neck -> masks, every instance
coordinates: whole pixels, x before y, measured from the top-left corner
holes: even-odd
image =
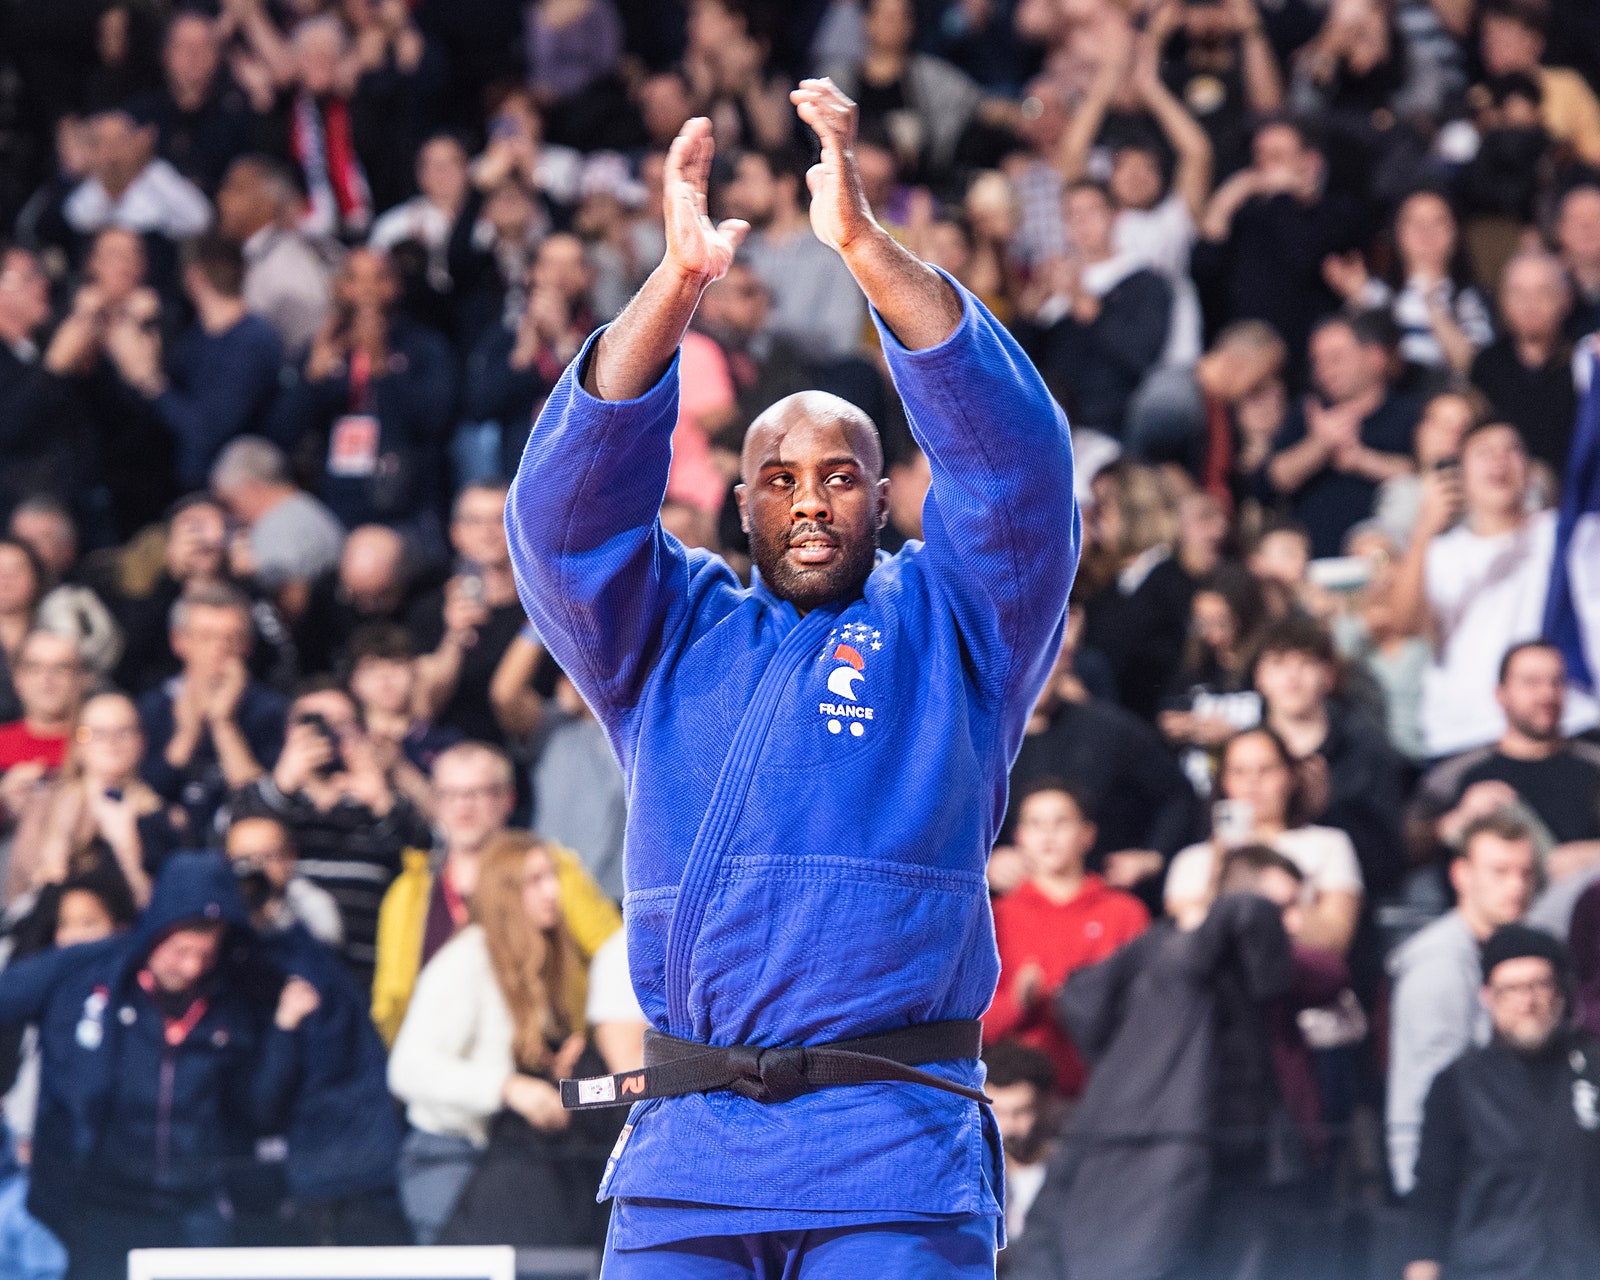
[[[786,239],[809,227],[809,218],[797,203],[780,200],[774,203],[771,216],[763,231],[769,239]]]
[[[872,84],[883,84],[890,83],[900,78],[906,67],[908,60],[905,50],[883,49],[869,50],[862,68],[863,79]]]
[[[196,298],[196,312],[202,327],[210,336],[216,336],[234,327],[244,316],[246,309],[242,298],[233,298],[217,295]]]
[[[1499,753],[1512,759],[1534,761],[1549,759],[1561,751],[1566,743],[1561,737],[1543,738],[1530,735],[1510,727],[1496,746]]]
[[[497,606],[509,603],[516,598],[516,589],[514,576],[509,563],[502,565],[484,566],[481,570],[481,577],[483,582],[485,602],[491,606]]]
[[[1360,390],[1340,403],[1340,406],[1357,411],[1363,419],[1381,405],[1385,397],[1385,388],[1382,384]]]
[[[1329,721],[1325,705],[1319,703],[1296,715],[1287,715],[1275,710],[1269,710],[1268,722],[1297,757],[1311,754],[1325,741],[1329,728]]]
[[[29,731],[39,737],[62,737],[71,729],[72,718],[69,714],[53,718],[28,714],[24,718],[24,722]]]
[[[1083,867],[1080,863],[1076,868],[1054,872],[1037,872],[1033,878],[1033,883],[1046,898],[1055,903],[1062,904],[1075,899],[1082,891],[1086,877]]]
[[[1282,834],[1288,829],[1286,823],[1282,818],[1268,819],[1257,819],[1251,834],[1251,843],[1268,843]]]
[[[1554,349],[1555,340],[1553,335],[1525,335],[1514,338],[1515,351],[1519,361],[1526,367],[1535,369],[1543,367],[1550,359]]]
[[[1524,517],[1520,510],[1498,510],[1490,509],[1470,512],[1467,521],[1469,529],[1476,535],[1486,537],[1498,536],[1514,530],[1520,526]]]
[[[1458,906],[1458,911],[1472,936],[1480,943],[1486,942],[1498,926],[1484,916],[1470,901],[1463,899]]]
[[[171,87],[172,99],[180,111],[193,112],[203,106],[208,96],[210,81],[197,84],[180,85],[176,84]]]
[[[1600,293],[1600,259],[1583,262],[1568,262],[1568,269],[1580,292],[1591,297]]]
[[[29,338],[32,331],[16,316],[0,313],[0,341],[10,346]]]

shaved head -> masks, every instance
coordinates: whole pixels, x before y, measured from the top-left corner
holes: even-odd
[[[883,450],[871,419],[850,402],[822,391],[805,391],[783,398],[760,415],[747,432],[741,458],[741,483],[736,490],[743,526],[750,538],[752,558],[763,582],[774,594],[793,603],[801,613],[824,604],[851,599],[861,591],[876,559],[878,536],[888,516],[888,481],[883,478]]]

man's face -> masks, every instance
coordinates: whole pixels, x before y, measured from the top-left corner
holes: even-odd
[[[371,614],[383,613],[398,607],[405,592],[401,575],[404,553],[404,542],[394,531],[382,526],[362,526],[353,531],[347,539],[340,561],[339,583],[358,611]]]
[[[1497,1036],[1521,1052],[1536,1052],[1545,1048],[1560,1025],[1565,1011],[1565,1002],[1554,968],[1548,960],[1537,956],[1525,956],[1503,961],[1494,967],[1482,992],[1482,999],[1489,1011]]]
[[[1570,306],[1568,289],[1558,263],[1554,259],[1540,257],[1513,260],[1506,269],[1500,291],[1500,307],[1507,327],[1514,337],[1535,341],[1551,341],[1557,336]]]
[[[208,503],[201,503],[186,508],[174,515],[169,523],[166,556],[168,572],[177,582],[186,582],[192,579],[211,580],[221,576],[226,546],[226,520],[221,509]]]
[[[22,508],[15,512],[10,523],[10,534],[30,547],[50,574],[60,578],[70,570],[77,557],[76,535],[69,521],[59,512],[45,509]]]
[[[85,267],[85,275],[101,289],[108,302],[123,302],[144,282],[146,266],[143,244],[137,234],[125,228],[106,228],[98,234]]]
[[[1536,71],[1544,49],[1544,39],[1538,33],[1519,22],[1501,15],[1485,14],[1480,27],[1480,50],[1485,69],[1491,77]]]
[[[865,31],[870,49],[901,54],[910,46],[914,33],[914,17],[911,6],[906,0],[873,0],[868,6],[865,17]]]
[[[297,857],[284,829],[278,822],[267,818],[250,818],[237,821],[230,826],[225,841],[225,851],[231,862],[249,862],[262,870],[277,892],[285,891],[297,868]]]
[[[1414,434],[1415,452],[1419,463],[1426,467],[1443,460],[1459,458],[1462,440],[1473,421],[1474,410],[1470,402],[1459,394],[1445,393],[1433,397],[1427,404]]]
[[[443,755],[436,763],[432,775],[436,805],[436,821],[448,848],[453,851],[476,852],[508,822],[515,800],[514,789],[504,781],[495,763],[484,757]]]
[[[1552,742],[1560,739],[1566,675],[1564,658],[1559,650],[1541,648],[1524,649],[1512,660],[1504,680],[1496,691],[1496,696],[1510,727],[1524,736],[1539,742]]]
[[[91,699],[82,710],[76,735],[78,753],[86,774],[103,782],[134,777],[137,772],[144,749],[144,738],[134,703],[121,694],[108,694]]]
[[[0,256],[0,339],[26,338],[44,324],[50,313],[48,281],[33,255],[23,250],[13,249]]]
[[[314,95],[333,93],[339,82],[339,66],[343,53],[343,43],[335,26],[320,23],[297,32],[293,41],[297,77],[302,90]]]
[[[242,242],[275,220],[277,212],[263,174],[257,166],[247,160],[233,163],[228,169],[216,197],[219,230],[225,235]]]
[[[1310,559],[1309,546],[1305,538],[1296,531],[1279,529],[1263,537],[1250,558],[1249,569],[1254,576],[1263,581],[1275,582],[1296,589],[1305,579]]]
[[[1321,709],[1332,685],[1332,670],[1314,654],[1296,649],[1263,653],[1256,664],[1255,684],[1257,689],[1274,715],[1297,719],[1314,714]]]
[[[1041,1120],[1042,1100],[1035,1085],[1027,1080],[1007,1085],[988,1084],[987,1089],[992,1101],[994,1115],[1007,1157],[1025,1162],[1037,1155],[1036,1142]]]
[[[465,197],[467,188],[467,157],[459,144],[452,140],[440,138],[430,142],[423,147],[417,158],[417,181],[419,190],[436,205],[447,210],[459,208]]]
[[[532,270],[533,287],[553,290],[573,306],[582,302],[591,286],[593,276],[585,247],[578,237],[564,232],[549,235],[540,246]]]
[[[54,941],[58,948],[103,940],[116,932],[116,923],[98,895],[85,889],[70,889],[63,893],[59,901]]]
[[[350,675],[350,689],[368,711],[391,715],[408,715],[416,680],[414,662],[404,659],[369,657],[359,661]]]
[[[671,73],[662,73],[647,78],[640,86],[638,93],[640,112],[649,136],[662,146],[675,137],[693,113],[693,105],[679,76]]]
[[[765,157],[755,153],[745,153],[736,162],[732,178],[723,189],[722,196],[727,216],[745,219],[755,228],[766,226],[772,219],[777,201],[777,181]]]
[[[1303,162],[1303,148],[1298,134],[1292,129],[1280,125],[1261,130],[1252,141],[1253,167],[1268,177],[1293,176],[1298,174]]]
[[[220,950],[223,926],[216,924],[207,926],[180,928],[170,933],[154,946],[148,956],[145,966],[163,993],[180,995],[193,989],[215,966]]]
[[[1091,258],[1103,258],[1110,253],[1114,212],[1102,192],[1091,188],[1078,188],[1068,193],[1065,199],[1064,210],[1067,227],[1073,243],[1080,252]]]
[[[1382,383],[1385,357],[1381,346],[1361,344],[1349,327],[1343,324],[1329,324],[1318,330],[1311,338],[1310,353],[1314,382],[1331,404],[1340,404],[1372,391]]]
[[[1133,209],[1151,209],[1161,199],[1163,183],[1161,168],[1156,156],[1143,147],[1121,147],[1115,154],[1110,182],[1112,192],[1121,207]]]
[[[38,631],[28,638],[16,660],[14,671],[14,685],[26,719],[58,723],[71,717],[82,696],[84,684],[84,670],[75,644],[69,638]]]
[[[764,284],[748,265],[736,262],[724,277],[707,290],[703,299],[701,313],[707,320],[744,339],[748,339],[761,332],[767,323],[770,307],[770,296]]]
[[[737,495],[744,531],[749,535],[753,560],[769,590],[804,612],[826,603],[851,598],[861,590],[875,562],[878,534],[887,519],[888,481],[881,478],[881,449],[871,424],[858,410],[833,396],[802,392],[779,402],[760,416],[747,434]]]
[[[1521,920],[1531,904],[1537,887],[1536,857],[1531,842],[1525,839],[1509,840],[1483,830],[1473,838],[1467,851],[1452,864],[1451,877],[1463,909],[1477,922],[1491,930]]]
[[[385,254],[371,249],[355,249],[346,257],[343,270],[336,285],[336,292],[340,300],[349,306],[356,308],[387,310],[398,298],[400,286],[391,263]]]
[[[1015,835],[1015,844],[1039,874],[1057,876],[1081,873],[1084,861],[1096,838],[1095,825],[1087,821],[1071,796],[1061,791],[1043,790],[1029,796],[1022,802]]]
[[[502,567],[510,562],[504,522],[506,494],[504,490],[475,488],[464,491],[458,501],[451,521],[450,534],[452,546],[461,557],[484,568]]]
[[[1600,191],[1592,187],[1581,187],[1569,194],[1562,202],[1557,228],[1557,238],[1563,255],[1571,266],[1600,267]]]
[[[1461,451],[1461,475],[1465,505],[1469,516],[1482,514],[1505,515],[1521,511],[1528,485],[1528,462],[1526,452],[1517,432],[1511,426],[1498,425],[1479,430],[1467,439]]]
[[[96,116],[91,123],[91,146],[94,172],[111,192],[119,193],[128,186],[149,161],[153,149],[154,130],[140,127],[125,112],[113,111]]]
[[[181,13],[173,19],[168,31],[163,60],[168,82],[178,98],[204,92],[210,85],[218,69],[219,59],[215,28],[210,19],[197,13]]]
[[[171,635],[173,653],[184,663],[185,672],[201,678],[214,677],[227,663],[248,657],[252,632],[251,620],[243,609],[192,604],[187,611],[186,624]]]

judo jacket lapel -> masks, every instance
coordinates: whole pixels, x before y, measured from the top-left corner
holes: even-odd
[[[840,612],[837,606],[811,610],[783,639],[761,677],[733,735],[703,819],[685,865],[667,941],[665,990],[670,1034],[688,1039],[697,1039],[689,1006],[692,956],[725,851],[735,831],[768,734],[786,686],[800,665],[814,656],[817,646]]]

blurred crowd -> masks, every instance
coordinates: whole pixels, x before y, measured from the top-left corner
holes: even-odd
[[[638,1065],[643,1031],[620,929],[626,788],[600,729],[521,612],[502,526],[507,481],[554,379],[660,261],[664,148],[691,115],[714,121],[711,211],[754,228],[685,339],[666,528],[749,567],[732,493],[745,428],[775,398],[817,386],[861,404],[885,434],[891,552],[918,537],[929,473],[891,388],[860,291],[806,215],[813,144],[787,102],[800,76],[828,74],[861,106],[856,155],[877,220],[983,300],[1020,338],[1072,421],[1086,537],[1064,649],[1029,725],[990,869],[1002,974],[984,1029],[1009,1193],[1005,1273],[1020,1277],[1579,1277],[1600,1235],[1600,718],[1589,669],[1544,635],[1562,492],[1600,328],[1600,8],[1581,0],[789,0],[0,0],[0,1081],[11,1148],[0,1175],[0,1274],[119,1276],[127,1248],[175,1243],[598,1243],[607,1218],[591,1196],[621,1116],[562,1113],[553,1080]],[[1567,583],[1579,613],[1600,611],[1600,578],[1577,563]]]

